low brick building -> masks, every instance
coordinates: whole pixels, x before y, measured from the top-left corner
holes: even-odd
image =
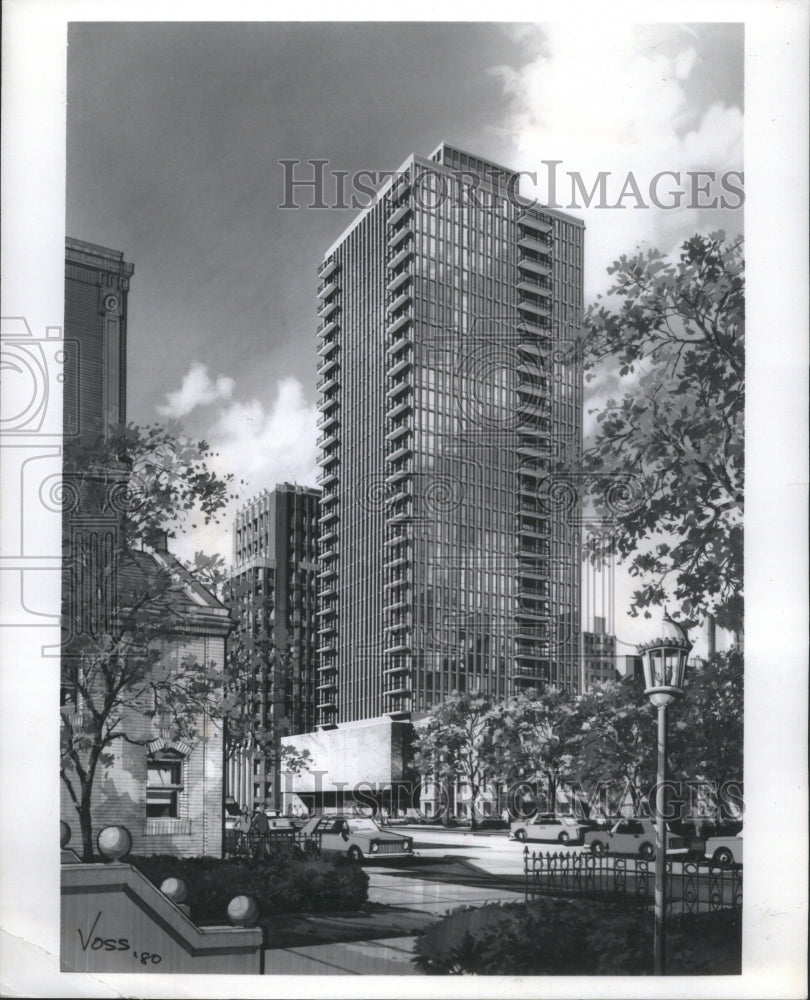
[[[108,825],[126,826],[132,837],[134,854],[170,853],[183,856],[220,855],[223,831],[224,765],[222,722],[204,711],[194,720],[195,738],[188,740],[174,738],[166,717],[157,712],[151,715],[140,700],[139,709],[125,712],[121,723],[129,739],[119,739],[110,747],[111,762],[105,767],[100,766],[94,783],[91,807],[94,835]],[[159,656],[156,671],[177,669],[181,662],[191,657],[196,663],[221,670],[224,664],[226,638],[233,625],[228,610],[166,550],[134,553],[134,564],[144,575],[167,571],[180,598],[181,623],[172,639],[158,643]],[[75,807],[63,782],[61,789],[61,815],[72,831],[71,844],[80,843],[79,822]],[[82,712],[81,699],[63,704],[62,711]]]

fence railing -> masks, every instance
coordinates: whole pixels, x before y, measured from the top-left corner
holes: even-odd
[[[311,838],[303,840],[295,829],[272,829],[265,834],[257,834],[235,830],[225,830],[224,857],[229,858],[239,858],[257,860],[273,857],[290,857],[320,853],[318,841]]]
[[[654,903],[655,862],[624,855],[605,854],[598,856],[582,853],[564,853],[530,852],[524,848],[525,897],[527,901],[538,895],[607,898],[645,905]],[[666,891],[668,912],[673,914],[709,912],[729,908],[740,909],[742,905],[743,868],[724,869],[709,862],[670,860],[666,862]]]

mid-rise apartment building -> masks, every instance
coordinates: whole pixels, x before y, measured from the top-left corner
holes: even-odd
[[[244,657],[243,669],[249,673],[249,698],[245,707],[253,733],[272,733],[277,738],[315,729],[316,583],[316,545],[319,510],[319,490],[284,483],[249,500],[236,515],[233,534],[234,569],[229,586],[229,603],[239,624],[230,646]],[[268,757],[257,749],[258,741],[251,741],[228,762],[228,791],[241,805],[280,804],[278,752]]]

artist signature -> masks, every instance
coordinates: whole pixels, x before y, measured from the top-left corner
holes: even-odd
[[[127,938],[103,938],[94,934],[103,912],[100,910],[86,935],[81,928],[77,929],[82,949],[85,953],[89,949],[96,951],[102,950],[107,951],[117,951],[122,952],[131,951],[134,959],[139,961],[143,965],[151,964],[156,965],[162,961],[162,955],[146,951],[137,952],[131,946]]]

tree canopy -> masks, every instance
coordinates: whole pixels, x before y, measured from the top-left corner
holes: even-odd
[[[223,683],[222,668],[186,655],[166,655],[174,643],[179,650],[194,612],[188,589],[194,582],[181,565],[163,551],[166,535],[173,536],[194,511],[207,522],[217,521],[229,498],[232,476],[220,477],[208,468],[210,453],[205,442],[196,443],[157,426],[143,428],[130,424],[115,430],[105,439],[67,439],[64,462],[64,548],[61,743],[60,775],[79,815],[85,861],[93,858],[91,803],[95,778],[114,763],[113,747],[122,742],[143,745],[152,737],[145,721],[157,719],[176,738],[193,740],[201,713],[215,711],[213,696]]]
[[[744,287],[742,239],[730,243],[721,231],[707,237],[696,235],[684,243],[676,260],[651,249],[618,259],[608,270],[616,280],[606,296],[600,296],[587,314],[583,343],[586,378],[609,386],[607,399],[594,405],[597,433],[584,455],[586,470],[591,474],[592,498],[612,528],[607,539],[602,531],[591,539],[591,558],[617,552],[642,584],[634,594],[633,614],[655,605],[679,606],[682,618],[693,622],[711,613],[720,626],[741,634],[743,619],[744,358]],[[613,476],[619,490],[604,489]]]

